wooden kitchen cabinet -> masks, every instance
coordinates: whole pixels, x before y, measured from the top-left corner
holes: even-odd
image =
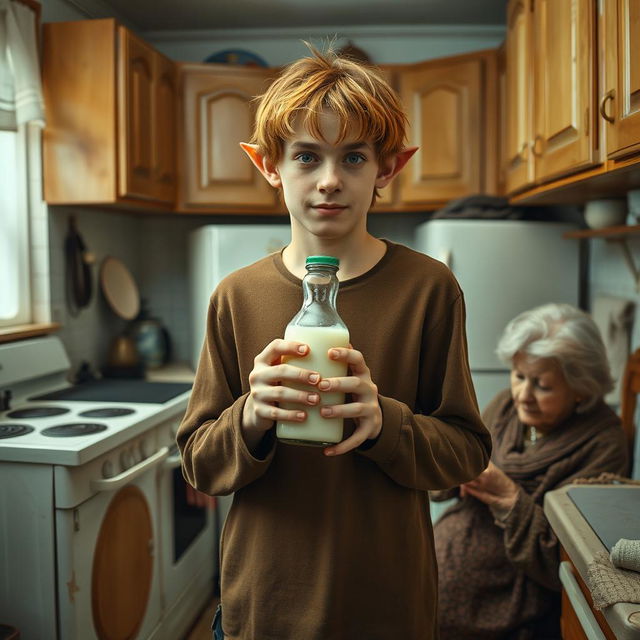
[[[181,93],[180,151],[181,183],[178,210],[207,212],[222,209],[229,211],[250,211],[256,213],[272,213],[283,210],[277,203],[276,192],[259,173],[239,146],[239,142],[247,142],[251,139],[255,113],[253,97],[264,92],[276,71],[267,69],[207,64],[181,64],[179,69]]]
[[[166,210],[174,206],[177,177],[175,164],[177,83],[174,64],[112,19],[46,23],[43,32],[43,80],[47,125],[43,134],[44,186],[45,200],[50,204],[94,204],[139,205]]]
[[[505,110],[503,158],[502,164],[506,191],[510,193],[518,190],[533,182],[534,176],[529,144],[532,128],[532,113],[531,109],[533,88],[532,77],[532,27],[533,17],[531,0],[509,0],[507,7],[507,33],[505,43],[505,67],[504,86],[505,90],[504,101]]]
[[[531,150],[534,157],[535,180],[539,182],[578,171],[598,163],[597,140],[595,124],[596,76],[595,52],[597,43],[595,29],[596,9],[594,0],[534,0],[534,58],[535,62],[534,91],[534,126]]]
[[[495,193],[497,176],[497,58],[494,50],[421,63],[405,67],[400,74],[400,92],[409,120],[408,145],[420,147],[400,176],[400,205],[444,204],[448,200],[479,193]]]
[[[605,127],[607,158],[616,159],[640,152],[640,0],[608,0],[603,3],[605,27],[604,66],[604,85],[600,95],[600,113]]]
[[[594,0],[510,0],[507,10],[506,65],[506,137],[504,166],[507,193],[513,193],[529,186],[582,170],[600,163],[596,124],[596,86],[597,72],[594,53],[596,46],[596,9]]]

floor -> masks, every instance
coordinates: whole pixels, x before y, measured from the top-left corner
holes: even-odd
[[[211,623],[215,610],[219,601],[219,597],[215,597],[210,604],[205,607],[189,633],[184,640],[212,640]]]

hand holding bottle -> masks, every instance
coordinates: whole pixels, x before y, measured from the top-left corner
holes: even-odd
[[[275,421],[284,420],[300,423],[306,419],[305,407],[317,405],[320,397],[315,388],[320,378],[317,372],[281,362],[283,357],[302,357],[310,351],[308,345],[297,341],[274,339],[254,360],[254,367],[249,376],[250,392],[243,410],[242,421],[242,430],[245,441],[250,450],[254,450],[266,432],[273,427]],[[283,409],[277,406],[282,401],[300,406],[298,408]],[[297,389],[281,385],[285,381],[291,384],[308,386],[308,389]]]
[[[318,389],[323,393],[330,391],[351,394],[352,402],[345,404],[321,407],[320,413],[323,417],[332,418],[337,417],[355,419],[356,427],[353,433],[348,438],[334,446],[327,447],[324,451],[325,455],[331,456],[343,454],[356,448],[362,444],[368,439],[374,439],[379,436],[382,426],[382,412],[379,404],[377,387],[371,378],[370,371],[361,352],[350,347],[330,349],[329,356],[332,360],[346,364],[351,375],[345,377],[325,378],[319,382]]]

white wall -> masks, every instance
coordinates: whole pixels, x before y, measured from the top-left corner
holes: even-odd
[[[171,59],[194,62],[203,61],[212,54],[227,49],[244,49],[259,55],[270,66],[281,66],[309,53],[302,40],[308,40],[317,46],[335,38],[337,49],[349,41],[366,52],[375,64],[408,63],[500,46],[504,38],[504,26],[473,27],[465,26],[408,26],[385,27],[331,27],[270,30],[218,30],[194,32],[145,32],[142,36]]]

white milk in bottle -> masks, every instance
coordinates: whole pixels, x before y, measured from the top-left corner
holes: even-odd
[[[336,274],[339,264],[338,258],[326,256],[308,256],[306,263],[307,273],[303,280],[304,303],[301,309],[288,325],[285,331],[284,338],[303,342],[309,346],[309,353],[303,357],[285,357],[285,361],[293,365],[318,372],[322,378],[347,376],[347,364],[329,359],[328,350],[333,347],[347,347],[349,343],[349,332],[336,310],[336,299],[339,285]],[[325,418],[320,415],[320,407],[344,403],[344,393],[322,392],[311,386],[296,386],[311,392],[320,393],[320,403],[312,407],[289,403],[281,403],[282,408],[305,411],[307,415],[305,422],[294,422],[278,421],[276,431],[279,440],[292,444],[319,446],[337,443],[343,439],[343,418]]]

